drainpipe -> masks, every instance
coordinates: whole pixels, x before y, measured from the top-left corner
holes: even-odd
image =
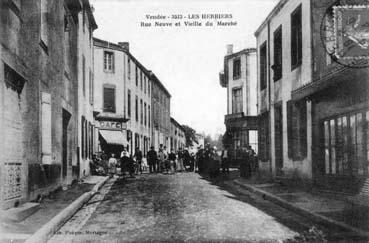
[[[271,113],[271,84],[270,79],[271,81],[270,68],[270,20],[268,20],[267,27],[268,36],[267,37],[268,48],[267,52],[268,56],[267,55],[268,61],[268,66],[267,64],[268,72],[268,97],[269,115],[269,140],[270,138],[269,145],[269,151],[270,169],[271,174],[272,172],[272,152],[271,146],[272,142],[271,135]]]

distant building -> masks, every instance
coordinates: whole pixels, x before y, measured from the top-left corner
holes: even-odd
[[[151,139],[151,125],[152,121],[151,110],[151,82],[149,77],[149,73],[145,68],[129,51],[129,44],[125,42],[121,42],[117,44],[94,38],[95,54],[95,115],[96,125],[99,129],[98,140],[100,146],[97,150],[116,154],[123,150],[123,146],[127,148],[130,153],[134,153],[134,149],[137,147],[145,154],[148,150]]]
[[[230,135],[230,139],[229,144],[224,145],[229,148],[231,158],[237,160],[240,154],[237,151],[249,145],[257,152],[258,144],[258,129],[257,106],[257,76],[256,53],[256,49],[254,48],[245,49],[238,52],[233,53],[233,45],[228,45],[227,54],[224,58],[224,72],[220,73],[220,82],[221,86],[227,88],[227,114],[225,117],[226,133]]]
[[[79,177],[77,150],[78,146],[78,64],[79,57],[78,46],[78,15],[88,5],[88,1],[52,1],[42,0],[16,1],[3,1],[1,5],[0,40],[1,44],[0,49],[1,60],[0,71],[0,91],[1,95],[0,104],[0,139],[1,200],[1,208],[6,209],[27,201],[34,200],[42,194],[46,194],[61,186],[70,184]]]
[[[177,151],[181,148],[184,149],[182,148],[186,147],[186,143],[185,132],[181,125],[173,118],[172,117],[170,118],[171,122],[171,129],[170,148],[172,150]]]
[[[156,75],[151,72],[150,78],[152,85],[151,84],[152,92],[152,126],[153,124],[152,131],[152,144],[157,151],[161,144],[169,149],[170,143],[170,137],[171,133],[170,128],[170,103],[171,95],[161,82],[156,76]]]

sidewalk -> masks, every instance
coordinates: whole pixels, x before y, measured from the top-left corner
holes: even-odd
[[[14,222],[8,221],[4,222],[0,222],[0,243],[5,242],[23,242],[29,238],[38,230],[47,223],[55,216],[59,213],[66,208],[83,194],[92,190],[95,184],[102,182],[105,178],[101,176],[90,176],[85,178],[82,183],[75,184],[67,190],[63,191],[61,189],[51,194],[46,198],[43,199],[40,204],[40,209],[30,216],[24,220],[20,222]]]
[[[322,223],[328,225],[333,225],[342,229],[350,231],[362,237],[369,238],[369,207],[365,207],[353,204],[349,202],[349,199],[342,195],[341,197],[333,196],[331,194],[322,192],[308,192],[295,187],[291,187],[272,182],[268,183],[258,182],[254,180],[248,180],[241,178],[233,180],[234,183],[243,188],[259,195],[263,197],[264,199],[269,200],[283,207],[307,217],[318,223]]]

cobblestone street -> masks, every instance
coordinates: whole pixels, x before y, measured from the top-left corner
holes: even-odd
[[[313,225],[302,218],[265,201],[261,203],[259,207],[251,197],[241,196],[234,192],[226,191],[204,179],[200,175],[192,173],[185,173],[172,175],[151,175],[147,174],[131,179],[114,179],[105,185],[102,190],[67,223],[59,231],[49,242],[153,242],[179,242],[183,241],[196,242],[210,241],[231,242],[279,242],[292,237],[297,233],[309,228]]]

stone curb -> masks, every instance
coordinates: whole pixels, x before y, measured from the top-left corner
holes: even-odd
[[[102,181],[96,184],[91,191],[83,194],[73,202],[66,208],[65,208],[33,234],[30,238],[25,241],[25,243],[46,243],[59,228],[79,210],[85,203],[89,201],[91,197],[95,195],[107,181],[110,177],[105,177]]]
[[[237,180],[232,181],[239,186],[262,197],[267,200],[301,215],[321,224],[323,223],[327,225],[335,225],[335,226],[355,233],[361,237],[369,238],[369,232],[364,231],[346,224],[332,219],[319,214],[317,214],[306,209],[297,206],[281,198],[270,193],[250,185],[241,182]]]

